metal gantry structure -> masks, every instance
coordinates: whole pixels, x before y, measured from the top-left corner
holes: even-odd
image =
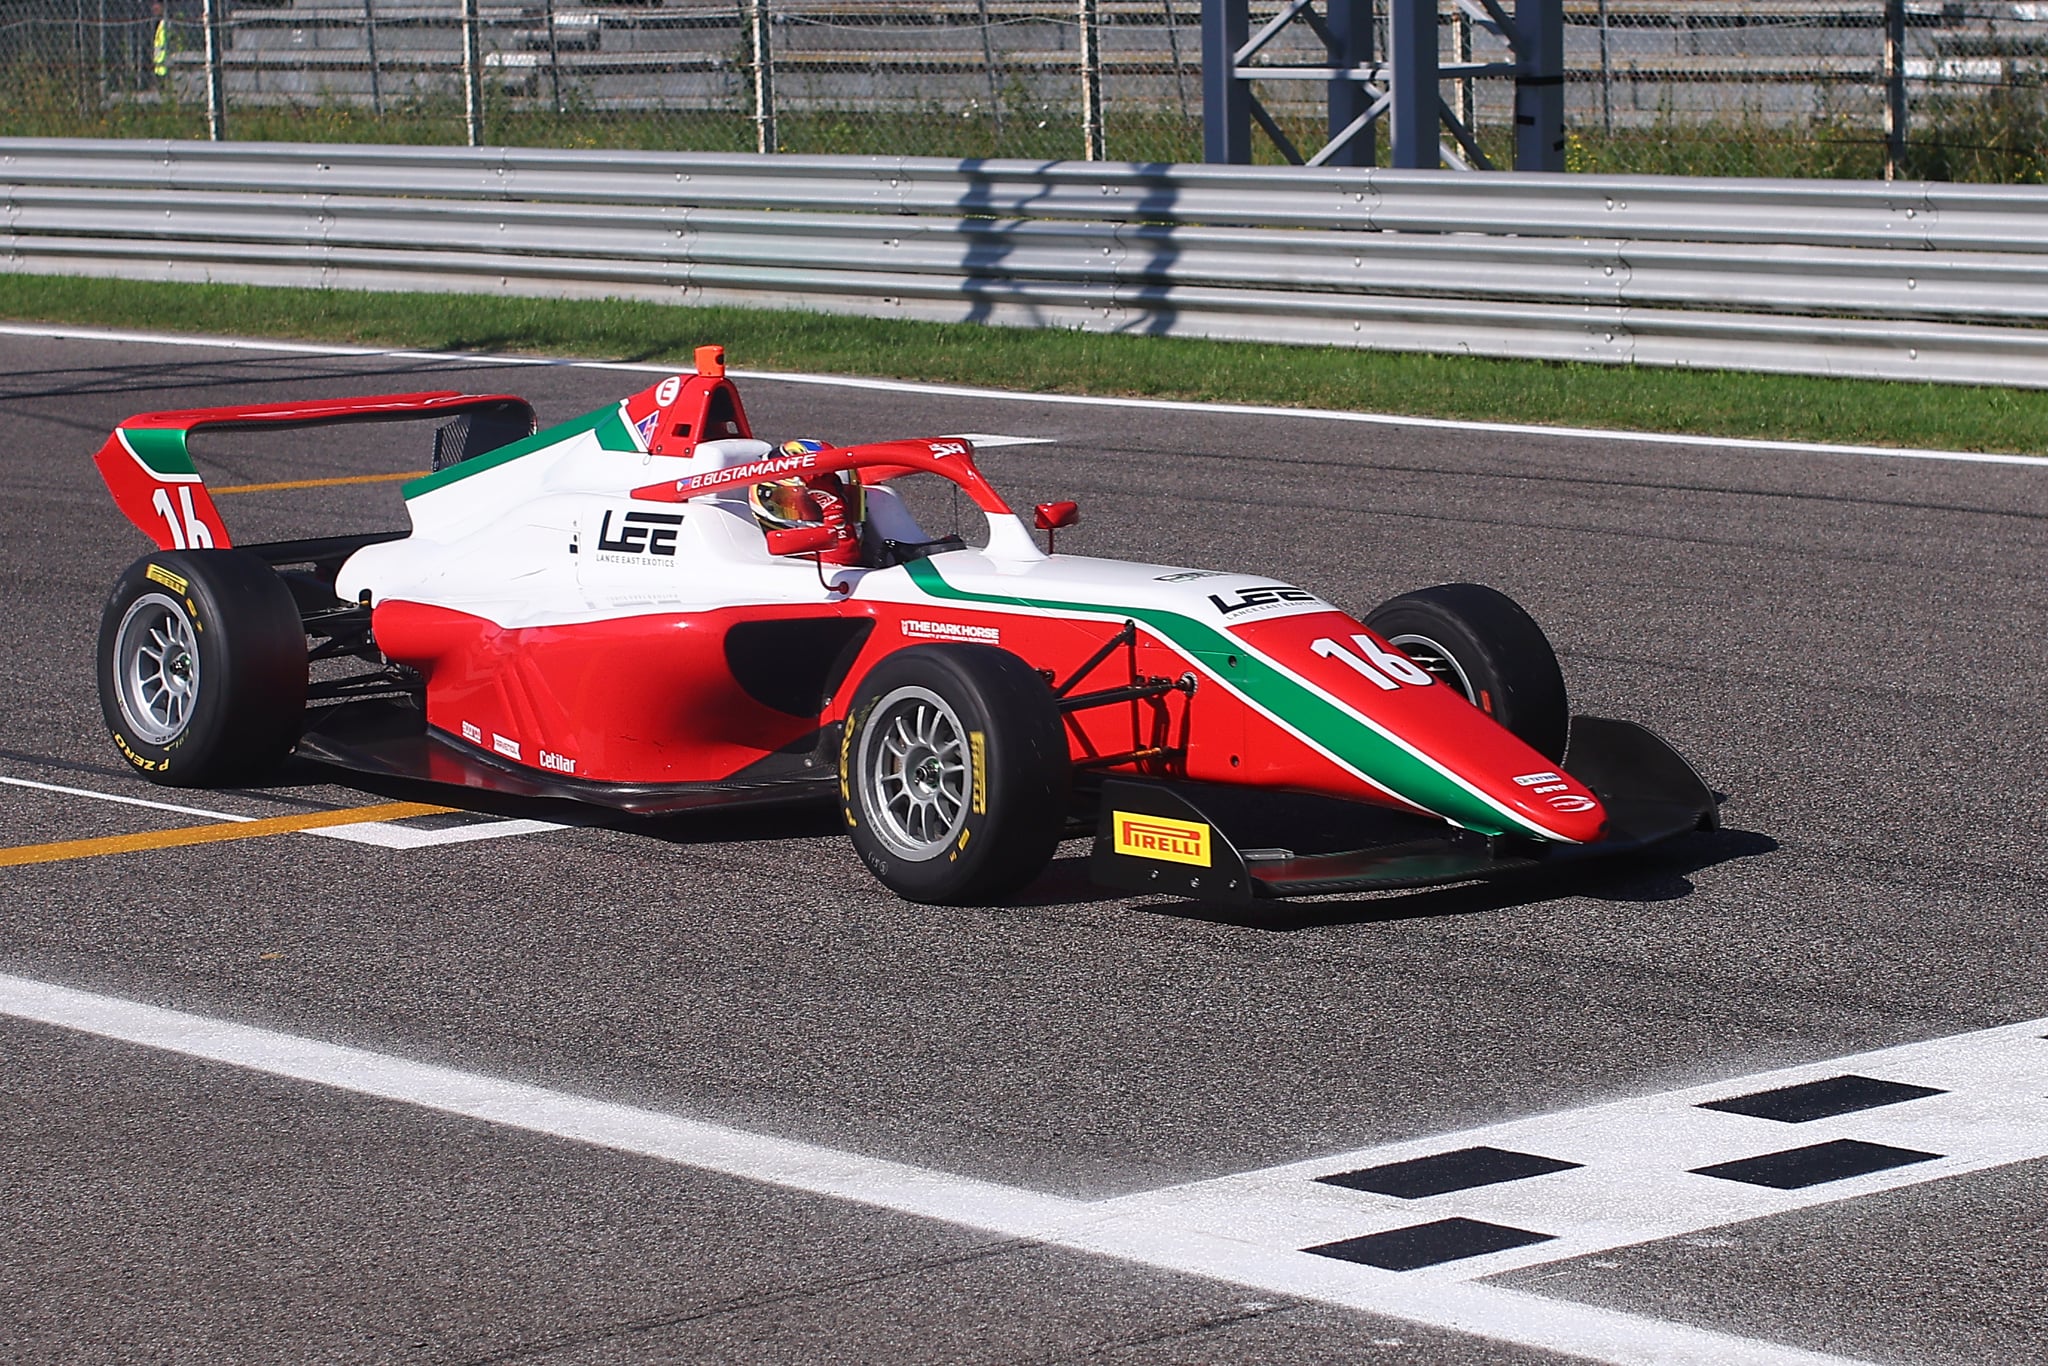
[[[1465,113],[1442,99],[1439,82],[1511,77],[1514,83],[1514,169],[1552,171],[1564,170],[1564,45],[1562,0],[1512,0],[1511,11],[1498,0],[1452,0],[1455,19],[1497,34],[1510,48],[1511,62],[1441,61],[1439,0],[1320,0],[1284,0],[1277,12],[1253,34],[1248,0],[1203,0],[1204,158],[1210,163],[1247,164],[1252,160],[1252,128],[1255,123],[1290,162],[1301,165],[1373,166],[1377,155],[1376,123],[1387,120],[1391,166],[1405,168],[1494,169]],[[1327,130],[1321,147],[1305,155],[1251,90],[1253,81],[1316,81],[1326,86]],[[1322,66],[1257,61],[1285,29],[1305,25],[1326,52]],[[1375,8],[1385,5],[1386,55],[1375,53]]]

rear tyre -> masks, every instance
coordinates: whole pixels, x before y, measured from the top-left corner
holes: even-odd
[[[1064,825],[1070,766],[1063,722],[1045,679],[1016,656],[995,647],[947,643],[908,647],[881,660],[860,684],[842,736],[840,762],[842,811],[850,838],[864,863],[883,884],[907,900],[937,904],[973,904],[1005,896],[1034,879],[1050,861]]]
[[[177,786],[215,785],[261,778],[283,761],[300,737],[308,683],[306,638],[291,590],[266,562],[241,550],[153,552],[123,573],[104,609],[98,643],[98,681],[104,719],[117,749],[134,769],[155,783]]]
[[[1541,628],[1516,602],[1496,590],[1473,583],[1454,583],[1422,589],[1392,598],[1365,617],[1366,625],[1442,682],[1462,692],[1474,704],[1550,760],[1563,759],[1571,716],[1564,682],[1553,648]]]

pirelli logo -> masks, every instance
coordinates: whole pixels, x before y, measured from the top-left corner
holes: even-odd
[[[145,578],[169,588],[174,592],[183,595],[187,590],[189,585],[187,579],[153,563],[145,568]]]
[[[1211,866],[1210,827],[1206,824],[1176,820],[1171,818],[1120,811],[1112,811],[1113,848],[1118,854],[1205,867]]]

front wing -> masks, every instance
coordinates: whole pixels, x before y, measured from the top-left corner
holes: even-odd
[[[1290,796],[1252,788],[1108,779],[1104,783],[1090,872],[1094,881],[1107,887],[1225,903],[1398,889],[1508,877],[1579,861],[1628,853],[1693,830],[1718,826],[1716,797],[1684,759],[1656,735],[1631,722],[1582,716],[1574,718],[1564,768],[1599,796],[1609,816],[1601,839],[1577,845],[1483,837],[1427,818],[1323,798]]]

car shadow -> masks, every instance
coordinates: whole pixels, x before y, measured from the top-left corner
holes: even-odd
[[[1542,869],[1497,881],[1304,900],[1229,904],[1140,896],[1093,883],[1087,849],[1057,857],[1026,888],[996,904],[1021,909],[1125,902],[1136,913],[1281,933],[1328,927],[1482,914],[1569,896],[1642,905],[1679,900],[1696,890],[1690,875],[1724,863],[1774,852],[1780,845],[1761,832],[1724,828],[1690,834],[1652,848],[1602,861]],[[613,830],[678,846],[841,837],[844,832],[835,802],[828,797],[772,806],[736,809],[713,808],[663,815],[640,815],[565,801],[507,795],[345,770],[294,756],[271,782],[233,789],[318,806],[273,790],[334,784],[388,800],[427,803],[498,818],[539,820],[569,827]]]
[[[264,789],[327,784],[396,801],[420,802],[496,818],[543,821],[569,827],[614,830],[675,845],[818,838],[842,833],[835,802],[828,796],[739,809],[710,807],[680,813],[638,814],[576,802],[496,793],[483,789],[461,788],[340,768],[294,756],[271,783],[236,790],[275,796]]]

